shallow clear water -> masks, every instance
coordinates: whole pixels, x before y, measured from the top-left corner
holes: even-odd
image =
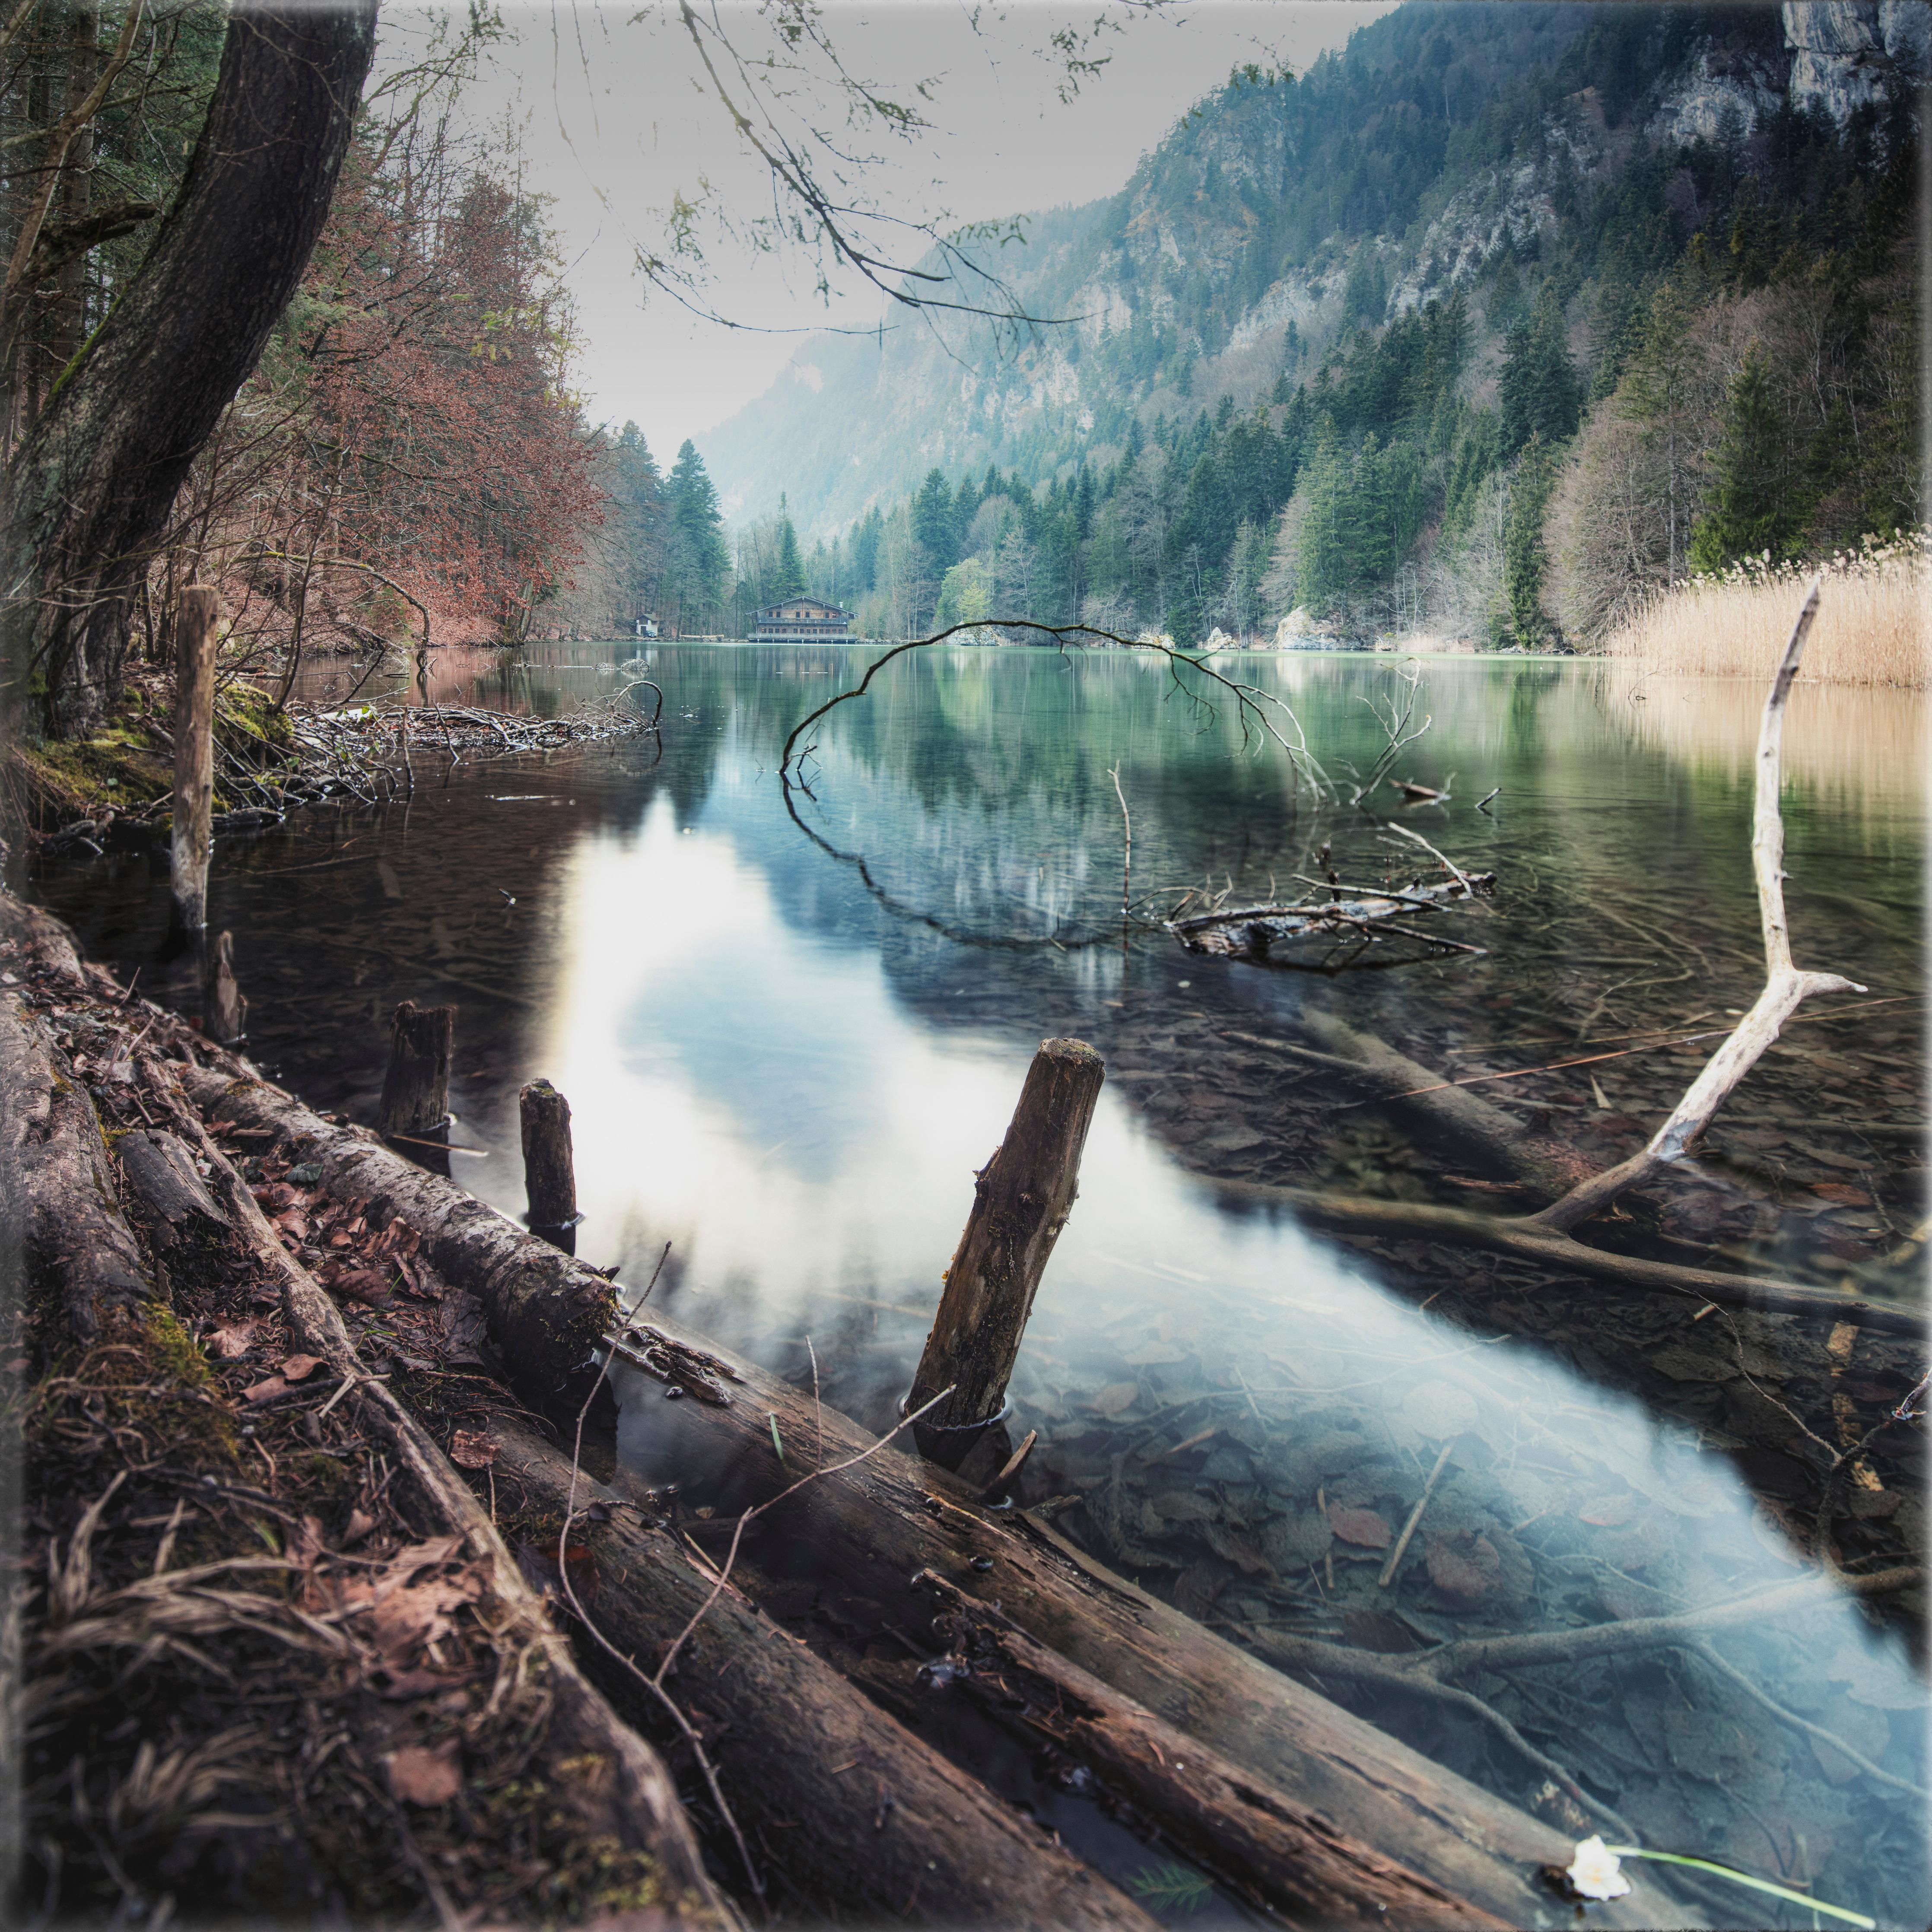
[[[774,774],[785,733],[866,662],[862,652],[656,646],[649,662],[668,699],[662,744],[623,742],[546,758],[466,761],[419,755],[407,806],[312,814],[218,849],[212,920],[230,930],[251,1006],[249,1051],[313,1102],[372,1118],[388,1020],[403,997],[460,1005],[456,1177],[515,1212],[517,1090],[544,1076],[574,1113],[583,1253],[639,1284],[670,1244],[658,1302],[679,1318],[805,1380],[808,1336],[828,1399],[880,1427],[904,1388],[970,1198],[973,1173],[997,1144],[1041,1037],[1076,1034],[1106,1056],[1109,1078],[1015,1384],[1013,1435],[1037,1427],[1024,1499],[1146,1586],[1264,1649],[1270,1631],[1383,1648],[1724,1602],[1802,1575],[1822,1449],[1790,1409],[1852,1442],[1896,1402],[1913,1352],[1868,1334],[1698,1314],[1468,1255],[1397,1249],[1379,1262],[1216,1180],[1438,1194],[1447,1179],[1472,1205],[1496,1180],[1277,1043],[1304,1040],[1312,1016],[1377,1033],[1458,1078],[1615,1055],[1480,1090],[1594,1160],[1618,1157],[1654,1124],[1716,1040],[1675,1051],[1632,1035],[1723,1028],[1760,976],[1748,856],[1754,693],[1652,681],[1634,693],[1588,664],[1432,661],[1414,718],[1432,720],[1394,774],[1442,787],[1448,806],[1394,815],[1468,870],[1495,870],[1497,897],[1437,928],[1485,950],[1326,975],[1191,958],[1145,924],[1123,932],[1123,798],[1133,834],[1127,892],[1143,915],[1225,890],[1231,902],[1294,894],[1327,863],[1348,884],[1438,876],[1436,862],[1390,829],[1390,793],[1373,814],[1318,806],[1228,701],[1192,704],[1163,667],[1118,654],[930,652],[897,664],[815,730],[814,796],[788,818]],[[1799,962],[1849,971],[1872,989],[1821,1004],[1739,1094],[1697,1161],[1658,1191],[1661,1222],[1630,1238],[1720,1243],[1736,1260],[1882,1293],[1877,1265],[1922,1220],[1922,700],[1802,690],[1793,703],[1785,812]],[[1721,1655],[1793,1714],[1852,1744],[1862,1768],[1681,1651],[1525,1672],[1473,1686],[1622,1820],[1616,1838],[1717,1858],[1880,1918],[1922,1925],[1932,1910],[1924,1842],[1926,1700],[1906,1634],[1844,1601],[1725,1631]],[[1246,657],[1226,662],[1293,707],[1331,776],[1368,769],[1378,744],[1372,703],[1400,694],[1388,659]],[[131,854],[36,878],[97,954],[164,978],[165,867]],[[1839,1511],[1840,1554],[1854,1568],[1923,1558],[1917,1428],[1900,1426]],[[486,656],[438,664],[441,693],[545,710],[611,690],[634,646],[550,646],[511,669]],[[1493,1731],[1419,1700],[1328,1689],[1520,1804],[1542,1777]],[[1405,1562],[1388,1588],[1384,1544],[1438,1470]],[[1748,1894],[1732,1923],[1810,1924],[1812,1916]],[[649,1467],[653,1405],[627,1402],[625,1441]]]

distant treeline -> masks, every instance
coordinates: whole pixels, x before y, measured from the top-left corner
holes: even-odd
[[[1085,342],[1066,332],[1083,409],[1042,416],[1021,463],[928,475],[916,494],[878,506],[803,559],[810,587],[856,608],[862,629],[886,636],[1004,613],[1173,635],[1270,634],[1286,615],[1345,633],[1416,628],[1537,648],[1592,640],[1658,588],[1745,558],[1826,554],[1923,523],[1919,439],[1918,132],[1908,98],[1856,109],[1841,128],[1825,112],[1780,102],[1680,146],[1644,132],[1662,89],[1696,78],[1707,49],[1738,72],[1789,65],[1774,8],[1403,8],[1292,86],[1240,74],[1165,142],[1144,187],[1068,248],[1064,299],[1096,278],[1124,294],[1130,320]],[[1291,324],[1256,382],[1232,377],[1237,331],[1276,278],[1326,266],[1346,290],[1312,340]],[[790,525],[782,517],[740,534],[740,580],[766,585]],[[1294,164],[1267,178],[1233,165],[1263,131]],[[1130,247],[1129,215],[1181,238],[1179,256]],[[1534,200],[1540,212],[1492,229],[1497,210]],[[1456,245],[1490,237],[1450,280]],[[1430,220],[1441,221],[1448,258],[1429,258]]]

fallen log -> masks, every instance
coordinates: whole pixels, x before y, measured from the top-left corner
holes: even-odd
[[[1525,1927],[1563,1924],[1563,1911],[1535,1876],[1542,1864],[1567,1862],[1570,1846],[1560,1832],[1437,1765],[1114,1575],[1039,1522],[992,1513],[944,1472],[889,1447],[784,1504],[788,1534],[872,1592],[880,1576],[933,1570],[970,1597],[999,1604],[1027,1634],[1272,1786],[1289,1804],[1324,1814],[1348,1837],[1378,1849],[1472,1906]],[[320,1186],[335,1197],[400,1216],[418,1232],[438,1272],[476,1294],[521,1394],[541,1406],[576,1367],[583,1310],[610,1306],[609,1283],[439,1177],[419,1172],[362,1130],[334,1126],[273,1087],[205,1069],[182,1068],[183,1085],[208,1117],[275,1132],[286,1151],[321,1166]],[[788,1444],[819,1444],[827,1463],[864,1451],[874,1440],[845,1417],[667,1320],[656,1317],[620,1339],[622,1357],[693,1400],[643,1399],[650,1434],[634,1472],[640,1483],[678,1482],[688,1500],[727,1512],[775,1497],[791,1479],[772,1441],[772,1418]],[[1641,1882],[1634,1898],[1606,1909],[1605,1926],[1669,1924],[1676,1909]],[[576,1311],[546,1323],[536,1306],[548,1296]]]
[[[764,1847],[765,1860],[814,1906],[881,1922],[940,1926],[1000,1924],[1153,1932],[1154,1921],[1127,1897],[916,1736],[732,1589],[720,1593],[679,1542],[534,1434],[500,1417],[492,1424],[499,1498],[522,1512],[562,1525],[568,1509],[599,1506],[608,1522],[575,1523],[595,1562],[594,1586],[585,1581],[586,1612],[605,1641],[638,1666],[627,1670],[597,1648],[584,1658],[610,1699],[641,1727],[663,1726],[664,1712],[644,1679],[682,1630],[704,1614],[678,1653],[668,1691],[700,1723],[723,1789],[742,1827]]]
[[[1348,1839],[1320,1814],[1294,1806],[1211,1748],[1192,1740],[1028,1637],[998,1609],[967,1597],[941,1577],[925,1571],[914,1582],[940,1606],[934,1628],[952,1645],[946,1660],[952,1688],[1024,1738],[1048,1740],[1082,1762],[1112,1794],[1157,1826],[1164,1840],[1258,1906],[1295,1918],[1312,1915],[1324,1926],[1442,1924],[1505,1932],[1508,1922],[1474,1909],[1397,1863]]]
[[[334,1199],[361,1202],[373,1226],[398,1215],[422,1237],[423,1251],[439,1272],[476,1292],[488,1310],[493,1333],[527,1399],[546,1412],[574,1413],[595,1371],[592,1360],[616,1315],[616,1294],[609,1280],[526,1231],[443,1176],[418,1168],[365,1129],[337,1126],[308,1110],[277,1088],[236,1078],[232,1060],[219,1069],[183,1066],[180,1078],[203,1115],[268,1130],[322,1168],[320,1184]]]
[[[88,1343],[168,1298],[119,1210],[114,1166],[95,1108],[46,1025],[10,988],[0,999],[0,1091],[7,1099],[0,1115],[0,1242],[24,1262],[27,1282],[56,1288],[68,1325],[76,1339]]]

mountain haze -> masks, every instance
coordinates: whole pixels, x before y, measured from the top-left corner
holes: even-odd
[[[815,565],[814,587],[849,598],[875,588],[890,520],[865,538],[860,520],[926,505],[912,592],[878,622],[889,629],[932,616],[946,573],[979,555],[989,586],[1008,520],[969,532],[977,507],[996,495],[1012,506],[1032,556],[1046,559],[1036,492],[1085,490],[1070,561],[1017,577],[1044,615],[1070,618],[1096,583],[1082,548],[1130,475],[1160,502],[1114,532],[1144,568],[1122,568],[1102,602],[1113,619],[1250,628],[1299,600],[1389,623],[1430,600],[1391,587],[1434,573],[1442,620],[1462,630],[1543,622],[1498,616],[1508,542],[1544,552],[1547,531],[1580,514],[1580,476],[1642,400],[1618,388],[1666,293],[1700,360],[1673,403],[1700,454],[1681,460],[1672,430],[1667,528],[1615,584],[1571,585],[1571,616],[1588,623],[1649,575],[1673,581],[1690,563],[1691,521],[1702,519],[1706,562],[1738,554],[1747,528],[1842,539],[1921,520],[1912,464],[1842,474],[1827,446],[1874,409],[1900,434],[1894,375],[1917,298],[1900,251],[1910,230],[1931,9],[1897,0],[1782,7],[1411,4],[1374,21],[1297,80],[1244,69],[1172,128],[1116,196],[1031,218],[1026,244],[987,256],[1029,313],[1073,320],[1010,338],[990,323],[941,316],[868,338],[814,338],[767,394],[700,442],[728,514],[746,524],[785,507],[807,541],[844,539]],[[1737,500],[1725,536],[1712,522],[1733,388],[1754,352],[1784,387],[1760,428],[1795,476],[1770,511]],[[1797,392],[1804,288],[1829,289],[1838,392]],[[1306,513],[1325,503],[1334,556],[1322,562]],[[1465,551],[1486,518],[1492,554],[1471,579]],[[957,511],[950,536],[931,493],[937,477]],[[862,539],[866,564],[855,578],[842,561]],[[1237,550],[1246,591],[1228,588]]]

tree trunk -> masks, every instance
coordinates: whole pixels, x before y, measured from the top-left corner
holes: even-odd
[[[998,1418],[1040,1280],[1076,1196],[1079,1160],[1105,1076],[1100,1056],[1082,1041],[1057,1039],[1044,1041],[1036,1052],[1004,1142],[977,1177],[974,1205],[945,1280],[945,1289],[908,1400],[908,1409],[922,1408],[946,1388],[953,1393],[916,1432],[922,1454],[956,1469],[980,1438],[981,1428]]]
[[[128,638],[130,607],[181,484],[224,408],[250,373],[299,280],[329,207],[374,44],[376,0],[347,0],[328,7],[238,8],[231,18],[215,89],[182,188],[148,256],[88,347],[57,384],[9,470],[4,547],[5,581],[26,586],[4,614],[10,689],[22,694],[40,680],[37,727],[56,738],[88,730],[118,697]]]

